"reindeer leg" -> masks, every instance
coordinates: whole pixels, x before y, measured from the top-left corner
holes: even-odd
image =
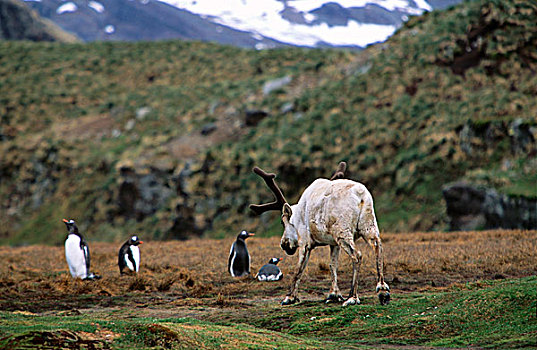
[[[301,247],[299,251],[299,255],[298,268],[296,273],[294,276],[290,292],[281,303],[283,305],[288,305],[296,303],[299,300],[297,296],[298,292],[298,286],[302,275],[304,271],[310,256],[311,249],[305,247]]]
[[[351,238],[347,238],[338,242],[341,247],[350,257],[353,263],[353,275],[349,297],[343,304],[343,306],[353,305],[360,304],[360,301],[358,297],[358,282],[359,272],[361,264],[362,256],[361,252],[356,249],[354,242]]]
[[[380,237],[377,236],[374,240],[372,247],[374,248],[376,255],[377,280],[378,282],[376,288],[376,292],[378,295],[379,300],[381,305],[385,305],[389,303],[390,299],[390,290],[389,286],[385,283],[384,279],[383,268],[383,252],[382,245]]]
[[[330,292],[325,302],[327,303],[334,302],[340,302],[344,300],[337,284],[337,275],[338,263],[340,248],[339,246],[330,246],[330,253],[331,259],[330,264],[330,268],[332,284]]]

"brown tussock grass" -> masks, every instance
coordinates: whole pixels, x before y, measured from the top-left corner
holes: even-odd
[[[184,305],[197,305],[199,300],[216,307],[225,307],[232,304],[236,307],[247,301],[278,300],[286,294],[297,262],[297,256],[287,256],[279,265],[284,275],[283,281],[261,283],[254,280],[253,276],[271,257],[285,257],[279,246],[279,237],[248,239],[248,246],[252,259],[252,277],[232,279],[227,270],[228,251],[234,239],[213,240],[193,239],[188,241],[146,242],[141,248],[141,267],[138,275],[120,275],[117,265],[118,244],[95,242],[89,242],[92,252],[92,271],[103,276],[101,280],[83,281],[71,278],[65,259],[63,247],[37,246],[17,247],[0,247],[0,307],[5,310],[43,311],[49,309],[69,309],[83,307],[80,296],[92,296],[94,303],[126,302],[131,298],[169,307]],[[476,232],[423,232],[402,234],[382,233],[385,256],[384,262],[386,279],[394,292],[420,290],[479,280],[529,276],[537,273],[537,231],[496,230]],[[328,293],[330,286],[329,247],[320,247],[313,251],[300,288],[301,299],[319,299]],[[360,241],[358,247],[363,254],[359,293],[373,295],[376,282],[375,259],[372,249]],[[342,253],[339,266],[340,287],[345,294],[351,279],[352,267],[350,259]],[[120,296],[121,300],[111,298]]]

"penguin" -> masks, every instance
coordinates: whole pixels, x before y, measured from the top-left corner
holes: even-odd
[[[67,225],[68,235],[65,244],[65,250],[66,258],[72,278],[80,278],[83,280],[89,280],[98,279],[101,277],[90,272],[90,252],[87,244],[83,237],[79,232],[78,228],[74,220],[69,220],[63,219],[63,222]]]
[[[261,267],[261,268],[255,277],[260,281],[277,281],[283,279],[283,274],[280,269],[277,265],[279,261],[283,260],[283,258],[271,258],[268,263]]]
[[[140,261],[140,251],[138,245],[143,244],[143,242],[135,235],[134,235],[122,245],[119,251],[118,263],[120,274],[124,274],[123,270],[127,267],[132,271],[136,273],[139,271]]]
[[[243,230],[238,234],[236,241],[232,244],[229,255],[228,264],[228,270],[233,277],[240,277],[245,276],[250,274],[250,256],[246,244],[245,240],[249,237],[254,236],[254,234]]]

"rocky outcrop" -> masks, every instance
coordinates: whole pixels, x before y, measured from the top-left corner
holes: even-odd
[[[443,193],[447,208],[447,213],[450,219],[450,230],[464,230],[506,228],[537,229],[537,200],[534,196],[530,197],[519,196],[515,197],[499,193],[494,189],[482,186],[478,186],[463,182],[460,182],[444,186]],[[534,121],[517,118],[513,120],[479,121],[469,120],[457,129],[460,148],[469,159],[476,164],[485,164],[492,158],[501,158],[505,168],[509,168],[516,157],[527,157],[532,160],[537,154],[537,126]]]
[[[65,32],[48,20],[40,18],[39,15],[28,7],[23,2],[14,0],[0,0],[0,39],[14,40],[48,41],[77,42],[76,36]]]
[[[450,219],[450,230],[454,231],[459,230],[493,229],[497,228],[514,229],[537,229],[537,198],[529,198],[520,196],[513,197],[502,194],[490,188],[475,186],[462,182],[457,183],[444,186],[443,191],[443,195],[446,202],[447,214]]]
[[[134,218],[139,221],[148,216],[153,214],[164,205],[173,192],[167,181],[167,174],[163,174],[156,169],[152,169],[140,173],[136,172],[134,168],[125,165],[120,168],[120,175],[117,202],[119,214],[127,218]]]
[[[527,154],[531,155],[537,152],[536,142],[537,132],[537,125],[533,122],[527,121],[520,119],[516,119],[512,121],[491,121],[477,122],[469,120],[457,129],[459,136],[460,146],[467,156],[473,157],[474,156],[481,158],[484,153],[492,153],[498,148],[498,144],[504,140],[509,140],[511,155]]]

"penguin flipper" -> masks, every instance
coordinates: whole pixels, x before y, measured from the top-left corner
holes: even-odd
[[[131,249],[128,249],[126,254],[128,259],[131,263],[133,267],[132,271],[133,270],[135,273],[137,270],[136,262],[135,260]]]
[[[228,259],[228,270],[232,276],[233,277],[235,277],[235,275],[233,271],[233,267],[232,265],[236,255],[235,248],[235,243],[233,243],[230,249],[230,251]]]
[[[90,252],[89,247],[83,238],[82,240],[81,238],[80,245],[80,246],[84,254],[85,261],[86,267],[86,276],[89,276],[90,274]]]

